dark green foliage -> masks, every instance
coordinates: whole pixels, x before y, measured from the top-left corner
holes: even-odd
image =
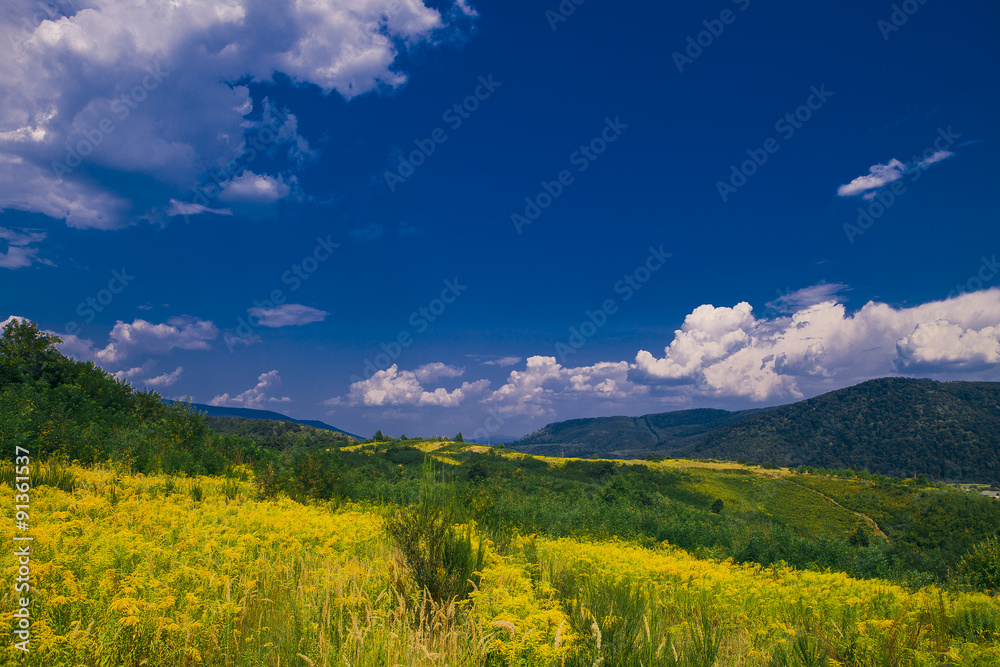
[[[1000,482],[1000,383],[976,382],[943,382],[902,378],[882,378],[747,417],[710,433],[703,443],[697,445],[686,455],[734,460],[740,458],[755,462],[772,462],[787,468],[802,465],[827,468],[856,467],[896,477],[919,475],[935,480]]]
[[[476,580],[475,573],[482,569],[485,553],[483,538],[474,541],[471,528],[461,529],[455,525],[455,513],[427,492],[417,505],[394,508],[385,521],[386,531],[398,547],[419,591],[424,592],[437,603],[466,599]]]
[[[973,481],[1000,483],[1000,382],[942,382],[902,378],[883,378],[777,408],[729,413],[722,410],[687,410],[640,417],[618,417],[571,420],[550,425],[509,445],[513,449],[539,455],[588,457],[593,456],[632,458],[650,455],[751,462],[773,467],[857,468],[903,478],[917,475],[917,484],[926,485],[926,480]]]
[[[711,506],[710,511],[714,514],[720,514],[723,508],[724,504],[721,499],[716,499]]]
[[[220,436],[209,430],[201,417],[184,404],[165,405],[155,392],[139,392],[93,365],[68,359],[54,348],[58,338],[44,334],[32,323],[14,321],[6,326],[0,339],[0,444],[28,446],[35,461],[58,459],[86,464],[109,462],[128,470],[144,473],[220,474],[233,463],[249,463],[262,454],[253,443],[228,436]],[[64,480],[56,484],[66,486],[68,482]]]
[[[456,443],[464,443],[465,441],[462,432],[459,432],[455,437],[453,441]]]
[[[205,416],[204,420],[208,427],[217,433],[251,440],[260,446],[280,450],[295,448],[326,447],[338,447],[355,443],[354,439],[342,433],[317,428],[294,422],[269,420],[247,419],[236,417],[221,417]]]
[[[964,575],[968,577],[972,584],[981,588],[993,591],[1000,591],[1000,540],[996,537],[991,537],[975,545],[962,560],[961,569]]]

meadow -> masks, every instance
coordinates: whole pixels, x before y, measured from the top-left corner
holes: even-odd
[[[856,580],[844,574],[696,557],[669,544],[645,545],[629,540],[510,534],[499,543],[484,537],[482,564],[466,599],[434,600],[415,582],[411,565],[383,526],[399,511],[396,505],[260,498],[252,471],[237,466],[225,477],[128,474],[108,467],[35,468],[33,476],[41,482],[33,493],[32,649],[26,660],[7,641],[2,650],[4,664],[67,665],[454,665],[865,665],[1000,665],[1000,601],[984,593],[947,591],[933,586],[911,589],[880,579]],[[6,566],[0,632],[11,637],[13,566]],[[0,506],[7,517],[13,512],[13,491],[6,482],[0,485]],[[9,545],[15,529],[5,520],[0,538]]]

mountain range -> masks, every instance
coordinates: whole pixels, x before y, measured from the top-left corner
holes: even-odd
[[[941,382],[923,379],[881,378],[784,406],[735,412],[709,409],[687,410],[633,417],[609,417],[571,420],[552,424],[506,446],[525,453],[575,457],[638,458],[651,456],[740,461],[786,467],[805,466],[842,469],[852,467],[898,477],[922,475],[935,480],[1000,483],[1000,382]]]

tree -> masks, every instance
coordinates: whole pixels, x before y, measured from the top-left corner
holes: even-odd
[[[380,428],[376,433],[374,437],[374,442],[382,442],[388,440],[389,438],[383,434],[383,432]]]
[[[454,442],[459,443],[464,443],[465,441],[462,432],[460,432],[454,437]]]
[[[715,514],[720,514],[723,508],[724,504],[721,499],[716,499],[710,508],[710,511]]]

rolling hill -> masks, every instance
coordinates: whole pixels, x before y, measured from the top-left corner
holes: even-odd
[[[204,404],[192,403],[194,408],[210,417],[236,417],[246,419],[292,422],[323,430],[332,431],[345,434],[360,441],[365,438],[347,432],[318,420],[303,420],[295,419],[274,411],[242,408],[221,407]],[[166,403],[171,404],[175,401],[164,399]]]
[[[508,446],[519,451],[580,456],[628,457],[648,455],[734,460],[792,466],[865,469],[887,475],[906,477],[922,474],[934,480],[987,482],[1000,485],[1000,383],[976,382],[940,382],[920,379],[882,378],[777,408],[753,411],[689,410],[635,418],[621,417],[575,420],[550,425]]]

